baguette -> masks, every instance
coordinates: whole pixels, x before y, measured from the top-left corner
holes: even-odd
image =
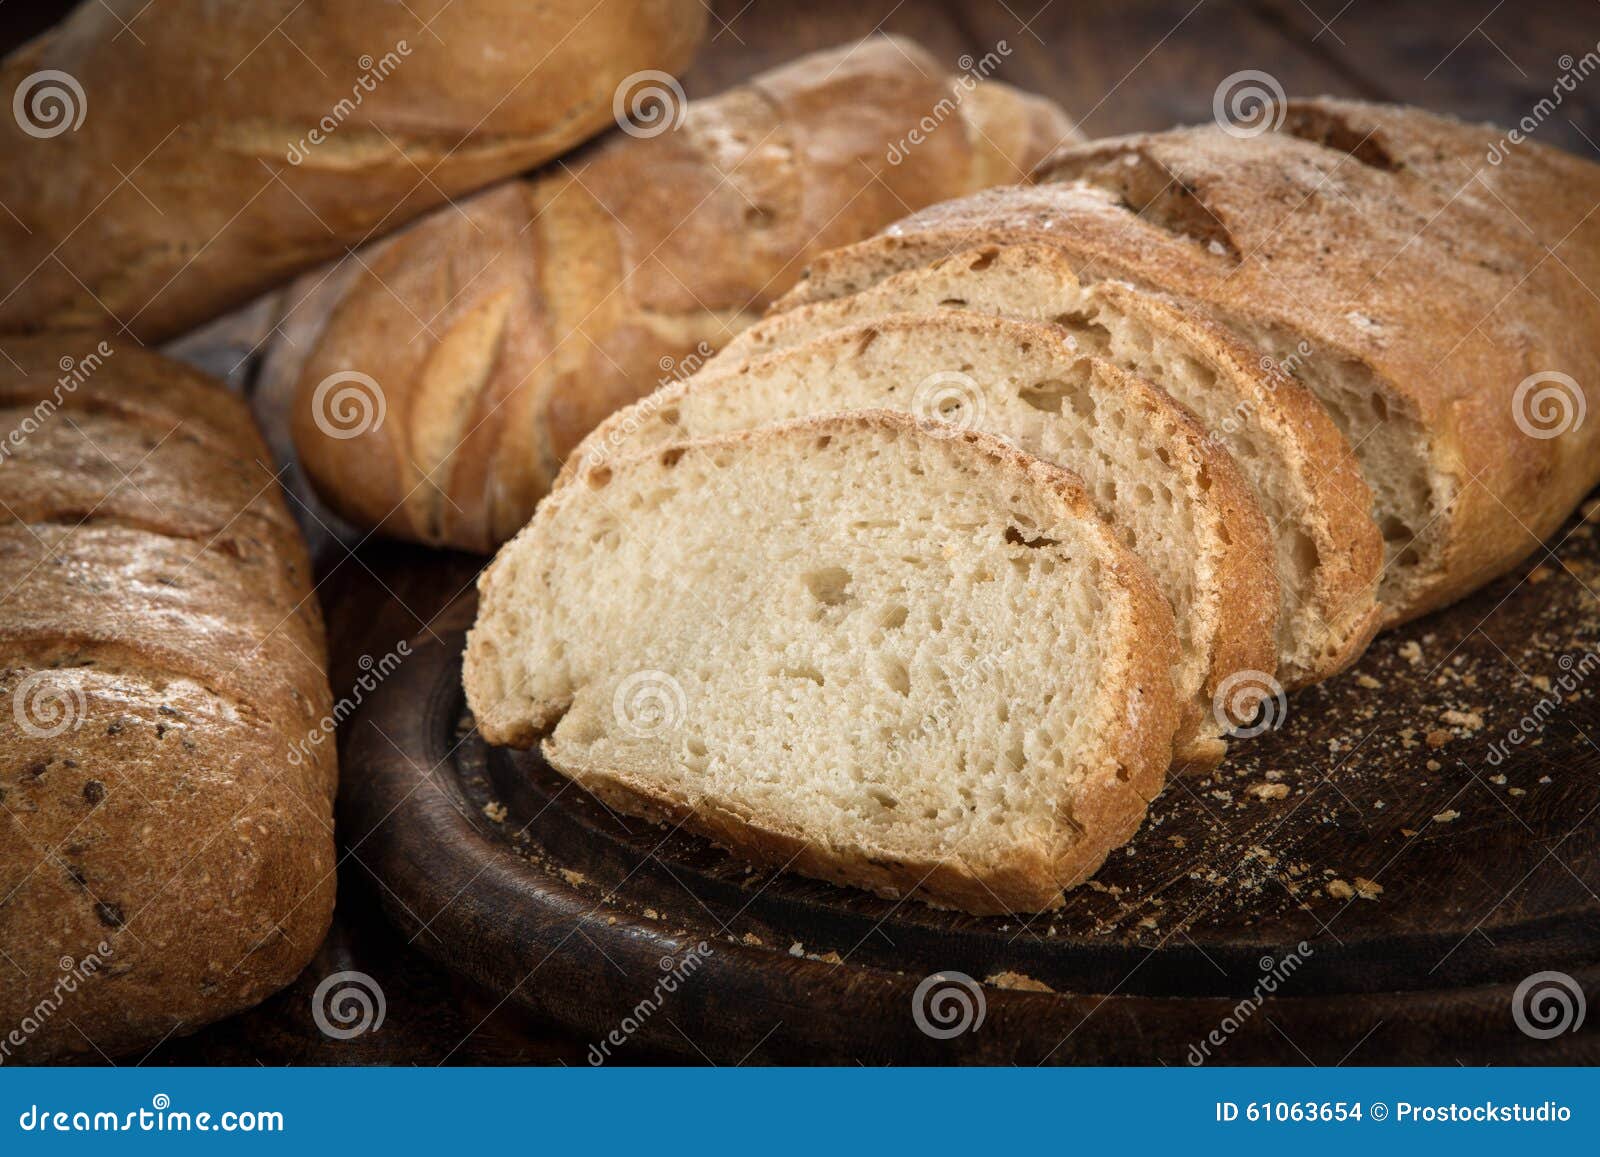
[[[1399,623],[1454,600],[1512,567],[1553,530],[1600,477],[1594,422],[1581,420],[1600,387],[1600,304],[1563,262],[1550,260],[1538,238],[1558,239],[1572,193],[1539,197],[1536,175],[1552,164],[1547,151],[1514,151],[1494,179],[1500,189],[1517,188],[1533,237],[1468,198],[1446,196],[1442,182],[1372,156],[1282,132],[1242,139],[1209,126],[1066,148],[1041,167],[1035,187],[969,197],[916,214],[879,238],[835,252],[813,265],[814,275],[775,308],[840,296],[978,243],[1041,243],[1063,251],[1085,281],[1120,277],[1208,307],[1222,322],[1314,392],[1356,451],[1385,541],[1385,569],[1378,594],[1387,624]],[[1424,114],[1366,106],[1396,141],[1412,139]],[[1559,167],[1593,201],[1600,192],[1600,169],[1575,161]]]
[[[541,746],[550,764],[622,812],[677,822],[758,861],[894,897],[913,896],[979,914],[1052,908],[1136,829],[1169,761],[1175,714],[1167,671],[1173,657],[1172,617],[1147,574],[1096,516],[1077,478],[981,433],[928,432],[907,414],[865,412],[799,421],[606,462],[551,497],[480,579],[481,607],[467,647],[464,675],[469,705],[489,742]]]
[[[319,493],[347,520],[400,537],[477,551],[489,551],[524,525],[573,446],[602,418],[673,377],[683,376],[766,307],[824,249],[866,236],[912,207],[1018,177],[1072,129],[1054,106],[999,85],[952,77],[915,44],[880,37],[795,61],[717,97],[691,104],[679,129],[644,140],[618,135],[573,164],[492,190],[423,220],[367,256],[302,370],[293,420],[296,449]],[[362,398],[325,385],[352,370],[373,382]],[[915,144],[901,144],[935,118],[938,124]]]
[[[0,410],[6,460],[0,473],[0,685],[16,725],[6,730],[0,801],[0,1018],[27,1038],[7,1042],[5,1059],[43,1060],[76,1054],[115,1057],[244,1009],[289,982],[312,955],[329,924],[334,894],[332,816],[335,775],[323,633],[304,546],[277,492],[273,471],[242,404],[194,371],[139,350],[79,336],[7,340]]]
[[[87,0],[56,27],[9,55],[0,69],[4,90],[27,104],[0,128],[0,248],[11,257],[0,303],[0,332],[93,327],[159,341],[222,313],[268,287],[456,196],[543,162],[610,125],[618,83],[645,70],[684,67],[703,31],[706,14],[698,0],[564,0],[534,5],[505,0],[411,0],[407,3],[275,0],[221,6],[208,0]]]
[[[1377,586],[1383,562],[1382,539],[1370,513],[1372,500],[1347,442],[1313,396],[1200,311],[1116,281],[1082,286],[1065,256],[1052,247],[990,245],[887,278],[871,290],[778,313],[742,332],[705,370],[714,373],[848,325],[860,325],[892,312],[963,309],[1055,324],[1083,351],[1101,356],[1165,389],[1207,428],[1211,441],[1230,449],[1273,533],[1282,597],[1279,613],[1277,669],[1282,684],[1293,688],[1323,679],[1345,668],[1361,654],[1378,626]]]
[[[1263,693],[1276,667],[1275,626],[1280,600],[1269,528],[1228,452],[1209,440],[1190,415],[1146,381],[1097,359],[1079,357],[1059,329],[971,313],[891,315],[857,328],[840,330],[745,365],[711,366],[687,382],[650,396],[602,424],[578,451],[570,477],[614,455],[830,411],[887,408],[983,430],[1082,476],[1101,514],[1149,569],[1176,616],[1179,650],[1173,673],[1179,712],[1177,759],[1195,771],[1214,765],[1225,751],[1222,734],[1243,721],[1214,706],[1220,688],[1241,672]]]

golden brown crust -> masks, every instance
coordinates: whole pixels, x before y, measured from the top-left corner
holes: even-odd
[[[355,281],[301,374],[295,431],[299,453],[320,493],[352,521],[404,538],[486,552],[510,537],[527,519],[573,447],[598,421],[658,386],[688,374],[795,279],[807,261],[830,246],[859,239],[915,206],[972,191],[992,179],[1013,179],[1071,130],[1054,107],[995,84],[968,90],[940,127],[915,144],[903,140],[920,121],[952,103],[953,81],[929,55],[910,42],[878,39],[807,57],[690,108],[680,129],[644,140],[617,135],[557,170],[482,194],[422,220],[366,258],[373,270]],[[329,373],[358,369],[380,382],[389,414],[382,428],[344,441],[326,436],[315,423],[310,396]]]
[[[1110,852],[1130,837],[1163,784],[1178,715],[1169,674],[1177,646],[1170,611],[1145,568],[1102,525],[1077,475],[1028,455],[992,436],[969,431],[935,440],[956,453],[982,455],[986,468],[1007,473],[1025,486],[1044,490],[1091,534],[1106,578],[1107,616],[1124,642],[1103,681],[1094,733],[1107,737],[1105,751],[1083,753],[1091,771],[1076,789],[1071,811],[1063,813],[1050,845],[1018,847],[1000,864],[972,864],[959,859],[919,859],[877,850],[824,847],[759,816],[666,796],[647,779],[625,768],[590,766],[567,758],[564,751],[547,741],[544,752],[552,764],[622,812],[675,822],[756,861],[896,897],[907,895],[979,914],[1050,909],[1060,905],[1062,890],[1088,878]],[[814,417],[676,445],[688,451],[757,450],[763,442],[876,426],[919,432],[919,421],[907,414],[886,410]],[[506,718],[484,714],[491,700],[476,668],[483,659],[470,638],[464,678],[479,728],[489,741],[529,746],[565,711],[562,703],[537,704],[526,717]],[[571,487],[553,496],[524,533],[533,533],[560,503],[584,500],[584,487]],[[501,595],[500,560],[479,579],[483,606]],[[660,457],[653,452],[607,462],[607,470],[651,469]]]
[[[0,949],[27,977],[0,986],[0,1018],[39,1021],[16,1056],[37,1060],[80,1052],[119,1055],[250,1006],[290,980],[315,950],[330,920],[333,895],[332,803],[336,778],[330,737],[309,743],[330,711],[323,633],[303,545],[277,493],[274,472],[243,404],[196,373],[142,351],[65,338],[8,340],[0,389],[0,426],[11,431],[0,489],[0,693],[15,712],[0,778]],[[85,375],[67,388],[59,378],[64,355]],[[47,998],[63,1004],[59,1013],[41,1017],[35,1011]]]
[[[687,63],[706,26],[705,8],[695,0],[570,0],[534,5],[498,0],[467,4],[436,0],[380,5],[262,0],[224,12],[203,0],[170,0],[147,14],[149,4],[83,2],[62,24],[8,56],[0,70],[7,93],[41,70],[64,71],[84,90],[82,125],[38,140],[10,118],[0,128],[0,198],[11,210],[0,222],[0,245],[14,271],[0,303],[0,332],[127,325],[144,341],[159,340],[221,313],[273,284],[465,192],[541,163],[613,124],[613,94],[622,80],[645,69],[677,70]]]

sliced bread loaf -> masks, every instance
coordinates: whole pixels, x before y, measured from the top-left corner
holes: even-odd
[[[1085,282],[1119,277],[1206,306],[1235,333],[1286,369],[1316,395],[1356,451],[1385,541],[1385,571],[1378,590],[1386,624],[1407,620],[1457,598],[1507,570],[1554,530],[1600,476],[1600,423],[1582,421],[1600,382],[1600,303],[1549,249],[1575,241],[1571,195],[1543,197],[1546,154],[1515,149],[1495,174],[1448,195],[1437,163],[1430,176],[1413,172],[1407,157],[1430,155],[1424,113],[1384,118],[1383,150],[1364,134],[1305,132],[1308,140],[1282,131],[1240,140],[1212,126],[1102,141],[1061,151],[1039,168],[1034,185],[967,197],[915,214],[870,241],[825,255],[777,309],[853,293],[890,275],[984,243],[1039,243],[1065,251]],[[1572,178],[1600,188],[1600,169],[1572,162]],[[1497,200],[1511,196],[1530,226],[1515,227]]]
[[[1179,761],[1207,767],[1224,754],[1220,735],[1237,721],[1212,708],[1220,682],[1240,670],[1271,676],[1276,664],[1275,627],[1280,600],[1269,528],[1231,457],[1171,398],[1147,382],[1104,361],[1078,356],[1060,329],[966,312],[892,315],[863,327],[841,330],[724,373],[707,371],[625,409],[598,427],[573,460],[593,467],[614,454],[831,411],[890,408],[1001,436],[1026,451],[1081,474],[1103,515],[1151,571],[1176,614],[1180,652],[1174,674],[1181,716],[1178,745]]]
[[[937,260],[930,266],[894,275],[866,291],[777,313],[740,334],[706,369],[715,373],[837,329],[897,312],[960,309],[1053,323],[1068,332],[1075,346],[1146,378],[1193,412],[1217,442],[1229,448],[1274,533],[1277,569],[1282,588],[1277,641],[1279,678],[1288,686],[1300,686],[1335,674],[1359,656],[1378,626],[1377,586],[1383,563],[1383,541],[1371,514],[1372,497],[1345,439],[1312,394],[1199,310],[1118,281],[1083,286],[1064,253],[1042,245],[986,246]]]
[[[598,465],[548,499],[480,579],[481,605],[465,654],[464,685],[479,728],[489,741],[529,746],[541,737],[548,761],[620,811],[677,822],[757,860],[894,897],[909,895],[979,913],[1049,909],[1135,831],[1163,778],[1176,718],[1168,672],[1173,656],[1173,618],[1146,571],[1101,523],[1077,478],[989,437],[882,411],[823,417],[687,443]]]

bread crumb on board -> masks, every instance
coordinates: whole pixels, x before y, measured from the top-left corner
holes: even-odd
[[[508,809],[504,804],[497,801],[490,801],[482,807],[483,814],[494,823],[502,823],[507,819]]]
[[[1045,992],[1055,992],[1053,988],[1039,980],[1015,971],[1005,970],[986,976],[983,983],[999,988],[1018,991]]]
[[[1289,785],[1284,783],[1262,783],[1251,785],[1248,789],[1249,793],[1264,801],[1269,800],[1278,800],[1288,797],[1290,789]]]
[[[1459,818],[1461,813],[1457,810],[1453,809],[1448,809],[1432,816],[1433,822],[1440,824],[1450,823]]]

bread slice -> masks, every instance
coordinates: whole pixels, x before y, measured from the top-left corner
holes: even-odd
[[[621,811],[681,823],[753,859],[894,897],[909,895],[979,913],[1049,909],[1133,833],[1163,780],[1176,718],[1167,671],[1174,655],[1173,618],[1147,573],[1097,517],[1078,478],[991,438],[882,411],[828,416],[682,444],[598,466],[550,497],[480,579],[481,607],[466,650],[464,682],[477,725],[490,742],[542,746],[551,764]]]
[[[893,315],[860,328],[841,330],[722,374],[708,370],[614,415],[581,447],[576,462],[593,464],[612,454],[824,412],[884,407],[984,430],[1082,475],[1103,515],[1151,571],[1177,616],[1180,651],[1174,674],[1181,714],[1178,758],[1198,766],[1214,765],[1226,748],[1219,737],[1237,721],[1212,708],[1217,688],[1231,673],[1256,672],[1262,685],[1276,666],[1275,628],[1280,599],[1269,529],[1231,457],[1170,397],[1144,380],[1097,359],[1080,357],[1059,328],[969,313]]]
[[[1290,688],[1316,682],[1345,668],[1361,654],[1378,626],[1377,586],[1383,563],[1383,540],[1371,513],[1372,497],[1345,439],[1312,394],[1199,310],[1118,281],[1083,286],[1066,255],[1049,246],[981,246],[893,276],[863,292],[770,316],[735,338],[707,368],[715,373],[837,329],[897,312],[960,309],[1053,323],[1065,329],[1078,349],[1101,357],[1160,386],[1196,415],[1215,441],[1231,451],[1274,534],[1282,597],[1278,623],[1278,678]]]

